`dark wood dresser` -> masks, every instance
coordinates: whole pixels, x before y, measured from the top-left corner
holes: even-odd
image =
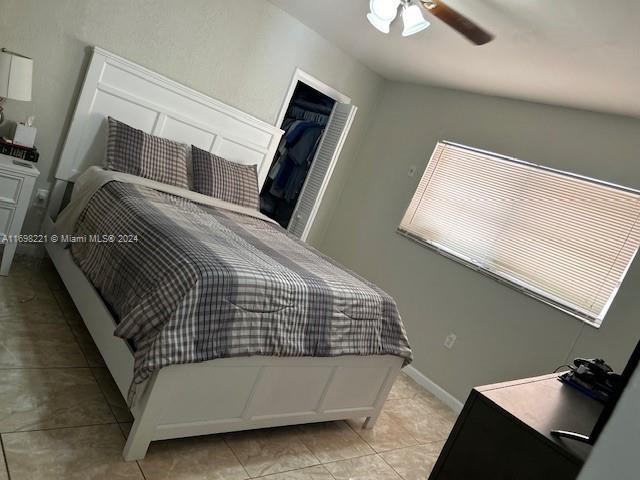
[[[566,430],[589,434],[603,408],[601,404],[559,382],[556,374],[473,388],[471,393],[434,467],[428,480],[567,480],[576,478],[591,449],[588,445],[570,440],[553,438],[549,432],[555,429]]]

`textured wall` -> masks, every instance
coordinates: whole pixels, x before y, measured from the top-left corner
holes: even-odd
[[[459,399],[464,401],[471,386],[549,372],[576,355],[602,355],[620,368],[640,334],[638,318],[640,278],[640,260],[636,260],[601,328],[596,329],[431,251],[397,234],[396,229],[411,198],[437,140],[446,139],[633,187],[640,188],[640,120],[434,88],[388,82],[353,170],[321,247],[324,251],[376,283],[396,297],[415,352],[415,367]],[[442,346],[448,332],[455,332],[459,338],[451,351]],[[418,166],[418,172],[413,179],[406,174],[412,164]]]
[[[33,57],[35,62],[33,101],[29,103],[8,101],[5,112],[9,120],[21,120],[28,114],[35,114],[38,130],[37,145],[41,153],[39,165],[42,174],[36,188],[46,188],[51,181],[88,59],[88,46],[97,45],[256,116],[270,123],[275,123],[295,67],[299,67],[348,95],[360,109],[330,186],[310,238],[312,242],[321,236],[338,197],[382,83],[379,77],[283,11],[264,0],[0,0],[0,45]],[[31,209],[24,231],[36,231],[41,223],[42,211]],[[6,136],[10,127],[8,122],[0,131]]]

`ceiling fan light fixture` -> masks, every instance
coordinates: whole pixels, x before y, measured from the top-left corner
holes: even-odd
[[[367,19],[376,29],[385,34],[389,32],[390,23],[396,18],[398,6],[400,5],[400,0],[370,0],[370,13],[367,14]]]
[[[390,22],[382,20],[373,13],[367,13],[367,19],[370,23],[372,25],[378,30],[383,33],[388,34],[390,30]]]
[[[419,6],[417,5],[409,5],[407,4],[403,7],[402,16],[404,27],[402,34],[403,38],[419,32],[429,27],[430,23],[424,17]]]
[[[370,12],[381,20],[389,23],[393,21],[396,17],[398,8],[401,0],[370,0]]]

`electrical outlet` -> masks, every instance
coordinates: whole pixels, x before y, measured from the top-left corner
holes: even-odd
[[[453,333],[451,333],[445,338],[444,345],[447,349],[452,349],[456,340],[457,336]]]
[[[410,167],[408,171],[408,176],[410,177],[414,177],[416,173],[417,169],[418,168],[414,165]]]
[[[33,206],[40,208],[45,206],[47,202],[49,191],[45,189],[38,189],[34,198],[33,202]]]

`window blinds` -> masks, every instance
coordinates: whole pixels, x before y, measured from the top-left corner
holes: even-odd
[[[437,146],[399,227],[400,232],[443,253],[580,318],[595,326],[600,325],[640,244],[640,195],[635,191],[455,144],[441,142]]]

